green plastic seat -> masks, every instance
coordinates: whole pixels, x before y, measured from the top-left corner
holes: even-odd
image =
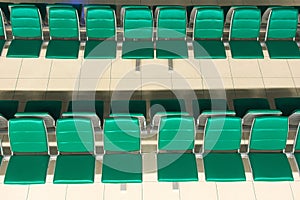
[[[48,12],[49,28],[50,40],[48,44],[46,54],[46,58],[57,59],[77,59],[79,51],[80,43],[79,26],[79,22],[77,12],[77,10],[71,6],[55,5],[56,6],[48,6]]]
[[[264,98],[242,98],[240,99],[234,99],[233,102],[235,112],[237,117],[244,117],[248,111],[253,109],[258,110],[262,109],[263,110],[270,110],[270,106],[268,100]]]
[[[61,101],[47,100],[30,100],[32,101],[27,101],[24,111],[25,112],[19,112],[14,115],[17,118],[39,118],[43,119],[47,128],[51,128],[55,127],[55,122],[60,116],[61,111],[62,103]]]
[[[56,184],[75,184],[92,183],[94,182],[95,164],[95,158],[93,154],[95,150],[94,137],[94,133],[92,124],[91,120],[87,119],[82,119],[78,118],[72,119],[66,118],[68,119],[59,119],[57,122],[56,136],[57,140],[57,145],[60,155],[57,157],[53,182]]]
[[[140,138],[140,131],[139,120],[136,118],[120,117],[115,118],[109,118],[105,119],[104,124],[104,131],[103,129],[104,137],[104,149],[105,153],[103,158],[102,173],[102,183],[138,183],[142,182],[142,158],[139,153],[135,154],[133,152],[140,152],[141,145]],[[110,152],[116,152],[111,154]]]
[[[19,101],[15,100],[0,100],[0,112],[2,116],[8,120],[12,118],[14,118],[15,113],[17,112],[19,104]]]
[[[189,114],[190,113],[186,112],[185,101],[182,99],[158,99],[156,100],[151,100],[150,103],[150,113],[151,123],[152,127],[157,127],[160,121],[160,118],[164,116],[177,116],[183,115],[184,116],[188,116]]]
[[[261,17],[261,11],[257,7],[253,6],[242,6],[238,7],[232,7],[228,13],[228,17],[231,21],[230,28],[229,43],[231,51],[232,58],[243,59],[257,59],[264,58],[261,46],[259,40]]]
[[[124,35],[123,39],[125,40],[122,45],[122,59],[154,59],[154,45],[152,40],[153,38],[153,22],[152,11],[146,6],[125,6],[121,8],[121,13],[123,20]]]
[[[298,126],[300,121],[300,98],[298,97],[289,97],[285,98],[283,97],[281,98],[276,98],[274,99],[276,108],[282,111],[282,115],[284,116],[288,116],[289,118],[289,125],[292,126]]]
[[[4,21],[4,17],[1,7],[0,9],[0,55],[1,55],[3,48],[7,38],[6,37],[6,33]]]
[[[103,156],[102,175],[102,183],[141,183],[142,181],[142,156],[139,154],[106,154]]]
[[[300,170],[300,150],[299,152],[300,148],[300,141],[299,132],[300,132],[299,128],[299,124],[298,123],[297,135],[296,135],[293,147],[293,151],[292,152],[294,156],[295,161],[297,165],[299,172]]]
[[[194,151],[195,133],[195,126],[193,117],[185,116],[168,116],[166,117],[162,117],[160,123],[158,130],[158,148],[159,152],[157,156],[158,181],[163,182],[177,182],[194,181],[198,181],[198,174],[195,155],[186,151]],[[163,153],[160,151],[166,151]]]
[[[110,117],[135,117],[139,119],[140,125],[142,128],[146,128],[146,101],[144,100],[112,100],[110,104]]]
[[[12,31],[13,39],[9,47],[6,57],[15,58],[38,58],[40,54],[41,47],[43,42],[43,37],[41,17],[39,11],[37,7],[33,5],[10,5],[10,19]]]
[[[268,21],[265,39],[268,52],[271,59],[295,59],[300,58],[300,53],[297,44],[294,40],[296,35],[297,30],[298,18],[298,10],[292,7],[272,7],[265,12],[264,16],[268,15]]]
[[[112,59],[116,58],[116,45],[117,47],[116,38],[116,26],[115,11],[108,6],[93,6],[85,6],[86,12],[86,29],[87,39],[85,47],[84,56],[85,59]]]
[[[11,150],[13,153],[9,161],[6,172],[4,182],[6,184],[41,184],[45,183],[46,179],[47,171],[49,160],[46,128],[42,119],[27,119],[13,119],[9,120],[9,137]]]
[[[240,148],[241,139],[242,135],[242,130],[241,119],[237,117],[225,117],[220,117],[208,118],[205,128],[204,139],[204,146],[202,151],[203,157],[206,181],[228,182],[239,181],[244,181],[246,180],[244,168],[241,156],[238,152]]]
[[[251,129],[251,134],[250,143],[248,149],[250,162],[254,181],[293,181],[292,171],[287,158],[285,154],[281,153],[286,146],[287,137],[288,133],[288,118],[283,116],[269,116],[267,117],[260,117],[255,119]],[[275,151],[282,151],[280,152],[273,152]]]
[[[224,21],[224,16],[223,11],[220,7],[216,6],[197,6],[193,8],[191,16],[191,21],[193,24],[193,38],[194,58],[199,59],[222,59],[226,58],[225,48],[222,40]]]
[[[184,59],[188,57],[188,50],[186,40],[185,42],[186,36],[187,14],[185,9],[180,6],[159,6],[156,8],[157,30],[156,53],[156,58],[163,59]]]

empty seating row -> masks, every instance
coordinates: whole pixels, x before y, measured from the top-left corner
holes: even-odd
[[[152,10],[147,6],[123,6],[121,10],[121,17],[123,28],[122,59],[154,59],[154,46],[157,59],[188,59],[187,34],[187,13],[184,7],[178,6],[158,6],[155,11],[156,30],[154,24]],[[229,44],[233,58],[264,58],[263,52],[259,39],[261,20],[267,20],[267,28],[264,41],[268,50],[270,58],[300,58],[300,53],[295,38],[297,32],[298,18],[298,10],[292,7],[274,7],[267,9],[262,18],[259,8],[252,6],[245,6],[241,7],[232,7],[227,14],[226,20],[230,23]],[[115,11],[109,6],[89,5],[84,7],[86,28],[86,40],[84,54],[85,59],[116,59],[117,33]],[[80,45],[80,29],[77,10],[69,5],[49,5],[47,8],[50,40],[47,46],[46,58],[74,59],[78,57]],[[191,26],[193,30],[193,42],[194,58],[198,59],[219,58],[226,58],[225,48],[223,43],[224,15],[223,10],[217,6],[195,6],[191,14]],[[21,4],[10,6],[10,20],[13,38],[7,53],[7,57],[19,57],[23,58],[34,57],[39,57],[43,41],[43,33],[41,17],[38,8],[33,5]],[[3,19],[0,28],[2,39],[0,45],[1,50],[5,44],[6,34]],[[1,11],[1,18],[4,18]]]
[[[45,184],[50,156],[49,158],[46,129],[42,119],[9,119],[9,136],[12,152],[6,171],[4,184]],[[101,176],[103,183],[141,183],[143,175],[139,120],[131,117],[105,118],[104,127],[104,151]],[[157,173],[158,181],[165,182],[175,182],[198,181],[198,170],[194,151],[195,137],[194,117],[184,116],[169,116],[161,118],[158,135],[158,140],[156,157],[157,161]],[[58,119],[56,132],[59,155],[57,156],[53,181],[56,184],[72,184],[93,183],[95,172],[95,147],[92,123],[89,119]],[[201,156],[203,160],[205,176],[207,181],[246,181],[245,169],[239,149],[241,144],[241,134],[242,130],[241,119],[237,117],[217,117],[208,119],[205,127],[204,140]],[[255,181],[294,181],[292,171],[287,157],[284,152],[286,144],[288,129],[288,118],[283,116],[266,116],[255,119],[251,129],[251,136],[247,154]],[[299,136],[295,140],[293,153],[296,163],[300,164],[299,153],[300,147]]]
[[[204,127],[207,119],[211,117],[224,116],[236,116],[242,118],[243,126],[251,126],[255,117],[260,116],[289,116],[289,123],[291,127],[297,127],[300,121],[300,97],[290,97],[288,98],[274,98],[276,110],[271,109],[270,105],[267,99],[263,98],[249,98],[233,99],[234,111],[228,109],[227,101],[224,99],[196,99],[192,100],[192,113],[187,112],[186,104],[184,99],[159,99],[150,101],[150,109],[149,115],[152,127],[157,129],[161,117],[166,116],[188,116],[192,114],[197,122],[198,127]],[[18,112],[18,101],[14,100],[0,100],[0,128],[7,128],[7,120],[14,118],[41,118],[45,120],[47,128],[51,128],[55,127],[55,122],[59,117],[68,118],[86,118],[91,119],[95,128],[100,128],[104,118],[104,102],[100,100],[78,100],[70,101],[66,112],[61,113],[62,107],[62,102],[54,100],[36,100],[28,101],[23,112]],[[145,100],[112,100],[110,103],[109,117],[131,117],[138,118],[142,129],[145,129],[147,125],[147,104]]]

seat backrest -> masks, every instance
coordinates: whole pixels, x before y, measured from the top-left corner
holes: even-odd
[[[245,6],[241,7],[237,7],[233,8],[233,10],[231,18],[230,29],[229,40],[232,39],[241,39],[245,38],[249,39],[251,38],[256,39],[259,37],[260,31],[261,17],[261,13],[259,9],[257,7],[253,6]]]
[[[193,115],[196,120],[200,114],[204,111],[226,111],[228,108],[227,104],[227,100],[225,99],[194,99],[192,102],[193,111]]]
[[[140,140],[140,131],[139,120],[136,118],[123,117],[119,117],[117,118],[108,118],[104,120],[103,132],[104,134],[104,150],[107,151],[125,152],[140,151],[141,147],[139,146],[141,145]]]
[[[240,118],[236,117],[215,117],[211,118],[208,118],[205,126],[204,137],[204,146],[203,151],[227,151],[236,150],[240,149],[240,146],[242,134],[242,123]]]
[[[194,8],[192,12],[193,28],[193,38],[198,39],[221,39],[223,35],[224,20],[224,16],[223,11],[219,6],[199,6]]]
[[[62,6],[56,5],[58,6],[52,6],[48,7],[48,11],[49,29],[49,33],[51,38],[78,38],[79,40],[79,22],[77,12],[77,10],[71,6],[66,6],[60,5]]]
[[[57,121],[57,125],[56,134],[58,151],[61,153],[78,153],[87,152],[92,153],[95,151],[94,136],[93,126],[91,121],[90,119],[72,118],[66,118],[62,119],[58,119]]]
[[[111,8],[107,6],[88,6],[86,9],[86,31],[87,37],[88,39],[95,38],[105,39],[108,38],[114,38],[116,35],[116,22],[115,11]]]
[[[6,39],[6,33],[4,20],[4,16],[1,7],[0,10],[0,37],[4,37],[2,38]]]
[[[7,119],[15,118],[14,117],[15,114],[18,110],[19,101],[15,100],[0,100],[0,114],[1,114]]]
[[[259,150],[263,151],[278,150],[282,150],[285,148],[288,134],[288,118],[283,116],[268,116],[264,117],[261,117],[255,118],[251,128],[250,139],[248,150]]]
[[[234,99],[233,102],[234,107],[236,114],[237,117],[242,117],[246,114],[248,110],[253,109],[257,109],[255,110],[262,109],[270,109],[270,106],[268,100],[264,98],[242,98],[240,99]]]
[[[123,25],[124,29],[124,38],[145,39],[152,39],[153,35],[153,19],[152,12],[149,7],[145,6],[134,6],[130,7],[129,5],[122,9],[124,9]]]
[[[18,5],[11,5],[10,8],[10,19],[13,37],[28,38],[42,38],[43,36],[42,29],[42,25],[40,13],[37,7],[33,5],[29,5],[22,4]]]
[[[145,118],[146,116],[146,101],[144,100],[112,100],[110,104],[110,113],[128,113],[143,114]]]
[[[20,118],[18,119],[13,119],[9,120],[9,124],[8,129],[10,145],[11,149],[13,153],[44,153],[48,152],[47,134],[45,125],[43,120],[41,119],[34,119]]]
[[[32,101],[27,101],[24,111],[25,112],[45,112],[49,113],[56,121],[60,116],[61,112],[62,103],[61,101],[49,100],[30,100]]]
[[[269,9],[271,9],[271,10],[269,14],[265,39],[290,39],[295,37],[296,36],[298,21],[298,10],[292,7],[274,7]]]
[[[94,101],[90,100],[73,100],[75,101],[70,101],[68,105],[68,112],[93,112],[97,114],[100,119],[103,119],[104,103],[103,101],[97,100]]]
[[[157,21],[157,38],[176,38],[178,39],[183,38],[187,37],[186,36],[187,14],[185,9],[183,7],[179,6],[158,6],[156,9],[157,17],[156,15]]]
[[[289,97],[287,98],[276,98],[274,99],[276,108],[282,111],[282,115],[284,116],[288,116],[292,114],[295,110],[299,110],[300,108],[300,97]]]
[[[150,116],[152,120],[153,118],[153,116],[158,112],[184,112],[186,111],[185,102],[183,99],[160,99],[156,100],[151,100],[150,103]]]
[[[194,118],[189,116],[167,116],[161,118],[158,130],[158,149],[161,150],[182,151],[189,150],[193,150],[194,148],[195,134],[195,127]]]

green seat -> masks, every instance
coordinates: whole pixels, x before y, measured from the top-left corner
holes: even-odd
[[[239,7],[232,7],[228,13],[228,17],[231,21],[230,27],[229,40],[230,49],[231,49],[232,58],[243,59],[255,59],[264,58],[261,46],[259,40],[261,17],[261,11],[257,7],[253,6],[241,6]]]
[[[194,153],[187,153],[186,151],[194,151],[195,132],[195,128],[194,121],[193,117],[185,116],[168,116],[166,117],[162,117],[160,123],[158,130],[158,148],[159,152],[157,156],[158,181],[165,182],[177,182],[194,181],[198,181],[198,174],[196,160]],[[161,153],[161,151],[165,151],[165,153]]]
[[[50,40],[48,44],[46,54],[46,58],[57,59],[78,59],[79,47],[80,47],[79,22],[77,12],[77,10],[71,6],[55,5],[56,6],[48,6],[48,12],[49,28]]]
[[[91,101],[93,100],[74,100],[69,102],[67,112],[80,114],[81,112],[82,114],[86,113],[88,114],[86,117],[90,116],[91,113],[96,113],[102,123],[103,118],[104,108],[104,102],[99,100]],[[80,116],[83,117],[83,115]]]
[[[127,117],[136,117],[139,119],[141,127],[145,128],[146,126],[146,115],[147,117],[146,108],[146,101],[144,100],[112,100],[110,104],[110,117],[118,117],[122,116]]]
[[[240,99],[234,99],[233,102],[235,112],[237,117],[244,117],[249,110],[254,110],[252,109],[259,110],[269,110],[270,108],[270,106],[268,100],[264,98],[242,98]]]
[[[251,129],[251,136],[249,145],[248,149],[253,178],[256,181],[293,181],[292,171],[287,158],[285,154],[281,152],[285,149],[286,145],[287,138],[288,132],[288,118],[281,116],[270,116],[266,117],[260,117],[255,119]],[[282,151],[280,152],[273,152],[275,151]]]
[[[53,182],[56,184],[75,184],[92,183],[94,182],[95,164],[95,159],[94,155],[95,148],[94,139],[94,135],[92,123],[89,119],[79,119],[81,118],[72,119],[66,118],[68,119],[59,119],[57,122],[56,136],[57,140],[57,145],[60,155],[57,157]]]
[[[121,10],[121,18],[123,18],[124,37],[122,38],[125,40],[122,45],[122,59],[154,59],[154,45],[152,41],[153,37],[153,22],[152,11],[146,6],[124,6]]]
[[[41,17],[39,11],[37,7],[33,5],[11,5],[10,8],[11,13],[10,17],[13,39],[10,45],[6,56],[12,58],[38,58],[40,54],[41,47],[43,42],[43,37]]]
[[[294,40],[297,32],[298,16],[298,10],[292,7],[273,7],[268,9],[265,13],[263,17],[268,18],[266,34],[265,39],[268,52],[271,59],[295,59],[300,58],[300,53],[297,44]]]
[[[163,116],[174,115],[188,115],[190,114],[186,112],[185,101],[182,99],[158,99],[156,100],[151,100],[150,103],[150,114],[151,122],[153,127],[157,127],[161,117]]]
[[[55,127],[55,122],[60,116],[62,103],[61,101],[43,100],[33,100],[27,102],[25,108],[24,112],[19,112],[15,114],[16,119],[17,118],[39,118],[43,119],[47,128],[51,128]]]
[[[106,154],[103,156],[102,175],[102,182],[105,183],[141,183],[142,181],[142,156],[139,154]]]
[[[105,119],[104,124],[104,131],[103,129],[104,137],[103,141],[104,143],[104,150],[105,152],[103,160],[102,171],[102,183],[137,183],[142,182],[142,158],[140,154],[135,154],[132,152],[140,152],[141,145],[140,138],[140,133],[139,120],[136,118],[120,117],[115,118],[109,118]]]
[[[7,38],[6,37],[6,33],[4,21],[4,17],[1,7],[0,9],[0,55],[1,55],[3,48]]]
[[[7,128],[8,124],[8,120],[14,117],[14,116],[18,109],[19,102],[15,100],[0,100],[0,128]]]
[[[296,135],[293,147],[293,151],[292,152],[294,156],[295,161],[297,165],[299,172],[300,170],[300,152],[299,154],[300,150],[299,152],[300,148],[300,141],[299,132],[300,132],[299,128],[299,124],[298,123],[297,135]]]
[[[205,171],[205,176],[207,181],[227,182],[238,181],[244,181],[246,180],[244,168],[241,156],[238,152],[240,148],[242,133],[241,119],[236,117],[230,117],[220,117],[208,118],[205,128],[204,139],[204,146],[202,151]]]
[[[289,97],[285,98],[276,98],[274,99],[276,108],[282,111],[282,115],[285,116],[289,116],[289,125],[295,126],[299,126],[298,125],[300,121],[300,111],[299,113],[300,107],[300,98],[298,97]]]
[[[193,8],[191,15],[191,21],[193,24],[193,38],[194,58],[199,59],[222,59],[226,58],[226,55],[224,45],[222,41],[223,30],[224,22],[224,16],[223,11],[220,7],[216,6],[197,6]]]
[[[41,184],[45,183],[46,179],[47,171],[49,160],[47,139],[46,130],[44,123],[42,119],[27,119],[13,119],[9,120],[9,138],[11,150],[13,154],[10,159],[7,168],[4,181],[5,184]]]
[[[156,8],[157,30],[156,53],[156,57],[160,59],[184,59],[188,57],[188,50],[186,40],[185,42],[186,36],[187,14],[185,9],[180,6],[159,6]]]
[[[84,56],[85,59],[112,59],[116,58],[116,45],[117,47],[116,38],[116,26],[115,11],[108,6],[93,6],[85,6],[86,14],[86,29],[87,39],[85,47]]]

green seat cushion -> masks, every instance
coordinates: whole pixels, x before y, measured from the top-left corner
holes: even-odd
[[[298,59],[300,58],[300,54],[299,49],[296,42],[289,40],[269,40],[265,42],[267,43],[266,44],[270,58],[275,59]]]
[[[198,41],[193,41],[194,54],[194,58],[197,59],[225,59],[226,57],[225,48],[223,42],[220,40],[196,40]]]
[[[141,183],[142,181],[142,156],[139,154],[105,154],[103,158],[102,173],[102,182],[105,183]]]
[[[182,40],[160,40],[156,42],[156,57],[159,59],[183,59],[188,58],[188,50],[186,41]]]
[[[0,167],[1,165],[1,164],[3,157],[4,156],[0,155]],[[0,140],[0,142],[1,142],[1,141]]]
[[[293,181],[292,171],[289,164],[288,160],[285,154],[281,153],[249,153],[249,157],[252,170],[253,178],[256,181]]]
[[[159,153],[157,156],[158,181],[163,182],[179,182],[194,181],[198,181],[198,174],[195,155],[191,153],[182,153],[184,154],[176,153]]]
[[[125,59],[153,59],[154,57],[154,45],[152,41],[124,41],[122,47],[122,58]]]
[[[204,161],[204,165],[206,181],[225,182],[241,181],[245,181],[246,180],[244,168],[241,156],[237,153],[210,153],[206,155],[205,155],[203,159]]]
[[[49,160],[50,157],[47,155],[15,155],[10,158],[6,172],[4,182],[6,184],[43,184],[46,182],[46,178]]]
[[[15,39],[14,41],[13,39],[9,47],[6,57],[15,58],[38,58],[40,54],[41,47],[43,42],[42,40],[31,40],[19,39]]]
[[[6,41],[3,39],[1,39],[0,42],[0,55],[1,55],[4,45]]]
[[[94,182],[95,166],[95,157],[92,155],[59,155],[56,160],[56,164],[55,169],[54,178],[53,182],[56,184],[75,184],[92,183]]]
[[[77,59],[78,57],[79,49],[80,45],[80,41],[76,40],[50,40],[47,49],[46,54],[46,58],[57,59]]]
[[[264,58],[263,51],[262,53],[262,48],[259,41],[253,40],[233,40],[229,42],[230,47],[232,56],[232,58],[243,59],[257,59]]]
[[[300,153],[299,152],[295,152],[294,155],[295,159],[297,163],[298,169],[300,168]]]
[[[116,58],[116,48],[117,44],[116,41],[112,40],[88,40],[86,42],[84,54],[84,58],[87,59],[112,59]]]

